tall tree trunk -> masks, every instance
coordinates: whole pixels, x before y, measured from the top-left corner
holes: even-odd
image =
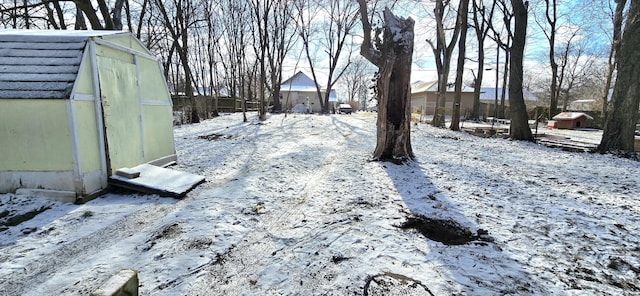
[[[506,118],[505,113],[505,109],[506,94],[506,90],[508,86],[508,78],[509,68],[510,54],[509,50],[505,50],[505,62],[503,72],[502,91],[501,93],[500,108],[498,112],[498,118]]]
[[[52,10],[48,3],[44,5],[44,6],[47,12],[47,14],[48,24],[52,26],[55,30],[59,30],[60,28],[56,20],[53,9]],[[58,2],[53,2],[56,3]]]
[[[470,116],[472,120],[480,120],[480,94],[484,73],[484,64],[485,56],[484,44],[490,30],[490,27],[488,21],[492,19],[496,6],[496,1],[490,1],[493,2],[488,11],[483,1],[472,0],[473,16],[473,27],[476,34],[476,38],[478,42],[478,74],[474,82],[474,97],[472,114]]]
[[[602,102],[602,109],[601,113],[603,118],[603,122],[607,121],[609,90],[610,90],[614,72],[617,66],[617,61],[619,54],[620,42],[622,29],[622,25],[624,17],[624,10],[627,0],[616,0],[616,8],[613,21],[613,35],[608,62],[609,66],[605,86]]]
[[[75,0],[74,2],[77,8],[82,11],[82,12],[86,17],[90,24],[92,30],[99,30],[106,29],[102,25],[98,17],[94,8],[89,0]],[[84,19],[81,21],[84,26],[83,29],[87,29]],[[80,22],[80,14],[77,14],[76,20]]]
[[[515,140],[535,141],[528,124],[528,115],[523,96],[523,60],[526,37],[527,21],[527,7],[522,0],[511,0],[515,18],[515,25],[513,37],[513,43],[510,50],[511,61],[510,66],[511,70],[509,74],[510,78],[509,91],[511,120],[510,133],[510,137]]]
[[[30,29],[31,26],[30,21],[30,17],[27,3],[28,4],[27,0],[23,0],[24,10],[24,16],[25,27],[26,29]]]
[[[550,119],[557,114],[558,97],[557,92],[558,85],[557,81],[558,71],[558,65],[555,59],[555,42],[557,27],[556,28],[557,20],[557,7],[556,0],[545,0],[546,9],[545,11],[545,15],[550,26],[549,31],[547,38],[549,42],[550,49],[549,50],[549,57],[552,73],[550,89],[550,98],[549,119]]]
[[[621,41],[618,57],[618,71],[616,84],[614,90],[611,109],[608,113],[601,142],[597,150],[602,153],[615,151],[630,152],[634,152],[634,132],[636,125],[640,100],[640,51],[637,49],[640,45],[640,1],[635,1],[631,0],[628,14],[627,21]]]
[[[123,26],[122,17],[122,12],[124,4],[124,0],[116,0],[112,12],[113,31],[114,30],[122,30]]]
[[[470,118],[471,119],[476,121],[480,119],[480,95],[482,86],[484,67],[484,49],[480,48],[478,58],[478,73],[475,79],[474,84],[474,96],[473,107],[472,112]]]
[[[361,55],[379,68],[379,76],[377,82],[378,113],[377,122],[377,144],[373,154],[374,159],[384,161],[392,161],[398,163],[414,158],[410,138],[411,117],[410,102],[410,77],[413,48],[413,36],[414,21],[410,18],[404,19],[397,17],[387,8],[384,12],[384,26],[381,39],[376,38],[376,43],[382,43],[374,45],[371,40],[371,27],[368,17],[367,9],[365,0],[358,0],[364,31],[364,40],[361,46]]]
[[[456,74],[454,102],[452,108],[452,120],[450,129],[456,131],[460,129],[459,125],[460,119],[460,107],[461,103],[462,89],[464,66],[466,55],[466,41],[468,25],[468,8],[469,0],[461,0],[458,15],[458,24],[461,28],[460,37],[458,47],[458,57]]]
[[[447,34],[445,31],[443,20],[445,12],[445,6],[449,5],[449,1],[444,2],[443,0],[436,0],[434,12],[436,19],[436,43],[435,47],[430,40],[427,40],[433,50],[436,62],[436,66],[438,70],[438,98],[436,102],[436,106],[433,119],[431,124],[434,126],[443,127],[445,126],[446,106],[446,95],[448,83],[448,77],[450,69],[450,62],[452,57],[452,53],[459,36],[461,28],[460,26],[455,26],[454,30],[449,43],[447,45],[446,38]],[[460,24],[460,14],[458,14],[456,22]],[[468,16],[464,15],[465,19]]]
[[[101,13],[101,15],[104,21],[104,29],[109,30],[114,30],[114,24],[110,14],[109,8],[107,3],[103,0],[96,0],[98,4],[99,9]]]

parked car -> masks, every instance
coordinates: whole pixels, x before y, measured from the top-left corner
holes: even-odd
[[[339,104],[338,108],[337,109],[337,113],[344,114],[351,114],[352,112],[352,107],[348,104]]]

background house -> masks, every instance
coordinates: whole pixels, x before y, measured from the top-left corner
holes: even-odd
[[[438,98],[438,86],[436,81],[423,82],[419,81],[412,84],[411,95],[411,109],[413,113],[419,113],[425,115],[434,115],[436,106],[436,102]],[[470,114],[473,108],[474,89],[466,86],[462,88],[460,111],[462,116]],[[453,106],[455,86],[454,84],[450,84],[447,88],[445,110],[445,115],[451,115]]]
[[[321,112],[320,100],[317,93],[316,82],[301,71],[298,71],[295,75],[281,83],[280,97],[281,103],[284,109],[290,110],[295,106],[303,103],[308,113],[317,113]],[[329,100],[330,105],[330,110],[337,101],[335,90],[331,90]],[[321,94],[323,98],[326,93],[326,89],[321,89]]]
[[[56,31],[0,30],[0,140],[0,192],[10,192],[20,188],[42,189],[69,192],[79,196],[89,196],[106,188],[108,179],[116,170],[145,163],[165,165],[176,161],[172,124],[172,105],[160,63],[131,33],[108,31]]]
[[[480,115],[486,117],[493,117],[496,106],[495,107],[496,94],[497,92],[498,103],[497,107],[500,107],[503,93],[504,90],[505,101],[504,105],[505,109],[505,116],[509,119],[509,96],[508,89],[499,88],[491,87],[482,87],[480,95],[481,109]],[[535,95],[529,91],[523,88],[523,95],[525,103],[528,109],[532,108],[536,106],[538,101]]]

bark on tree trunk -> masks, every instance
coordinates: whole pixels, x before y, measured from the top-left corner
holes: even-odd
[[[508,79],[510,54],[508,50],[506,50],[505,53],[505,62],[503,72],[502,90],[501,94],[500,107],[498,111],[498,118],[507,118],[505,114],[506,93],[505,91],[508,87]]]
[[[608,106],[609,92],[611,85],[613,77],[613,73],[617,67],[617,61],[619,57],[620,42],[622,29],[622,25],[624,17],[624,10],[627,0],[617,0],[616,3],[616,8],[613,20],[613,38],[610,50],[609,59],[608,58],[609,66],[606,81],[604,93],[602,103],[602,111],[603,122],[607,122],[607,115],[609,110]]]
[[[468,20],[468,8],[469,0],[461,0],[458,15],[459,13],[459,25],[462,26],[460,36],[458,47],[458,58],[456,75],[455,86],[455,92],[454,103],[452,107],[452,120],[450,129],[456,131],[460,130],[459,121],[460,121],[461,103],[463,76],[466,53],[466,40]]]
[[[524,101],[522,88],[523,84],[523,56],[526,38],[527,20],[527,8],[522,0],[511,0],[515,17],[515,28],[513,38],[513,43],[510,50],[510,54],[511,58],[510,65],[511,70],[509,74],[510,78],[509,92],[511,119],[510,134],[510,138],[516,140],[535,141],[528,125],[528,115]]]
[[[618,57],[618,68],[617,81],[615,86],[610,110],[608,113],[602,139],[597,151],[602,153],[618,151],[625,152],[634,152],[634,132],[638,116],[638,110],[640,106],[640,53],[637,49],[640,45],[640,1],[631,1],[628,13],[626,26],[621,41]]]
[[[404,19],[397,17],[387,8],[384,12],[384,25],[381,39],[376,36],[376,47],[371,43],[371,26],[369,22],[365,0],[358,0],[364,31],[364,40],[361,46],[361,55],[378,67],[379,71],[377,85],[378,114],[377,121],[377,143],[373,155],[373,159],[383,161],[390,161],[400,163],[414,158],[410,138],[411,115],[410,110],[410,77],[413,48],[413,36],[414,21],[410,18]]]
[[[479,47],[478,62],[478,73],[476,78],[474,82],[474,96],[473,107],[471,116],[470,116],[472,120],[476,120],[476,121],[480,119],[480,93],[482,85],[483,78],[484,72],[484,49],[481,47]]]

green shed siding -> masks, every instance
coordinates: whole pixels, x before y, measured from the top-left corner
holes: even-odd
[[[91,101],[75,101],[73,102],[75,109],[75,117],[77,128],[78,151],[80,162],[80,173],[86,173],[100,170],[101,167],[100,158],[99,136],[96,124],[95,102]]]
[[[72,154],[66,101],[62,100],[34,99],[25,100],[11,99],[0,99],[0,139],[2,139],[0,146],[0,169],[7,171],[67,171],[72,169]]]
[[[159,65],[157,61],[148,59],[140,56],[137,60],[140,73],[140,88],[143,90],[142,95],[142,101],[153,101],[160,102],[171,105],[171,99]]]
[[[86,56],[79,70],[75,86],[75,94],[92,95],[96,92],[93,85],[92,60]]]
[[[172,113],[172,106],[144,105],[143,107],[144,129],[144,136],[145,162],[149,162],[169,155],[175,154],[174,146],[166,143],[173,143],[173,122],[166,120]],[[148,124],[151,122],[155,124]]]

